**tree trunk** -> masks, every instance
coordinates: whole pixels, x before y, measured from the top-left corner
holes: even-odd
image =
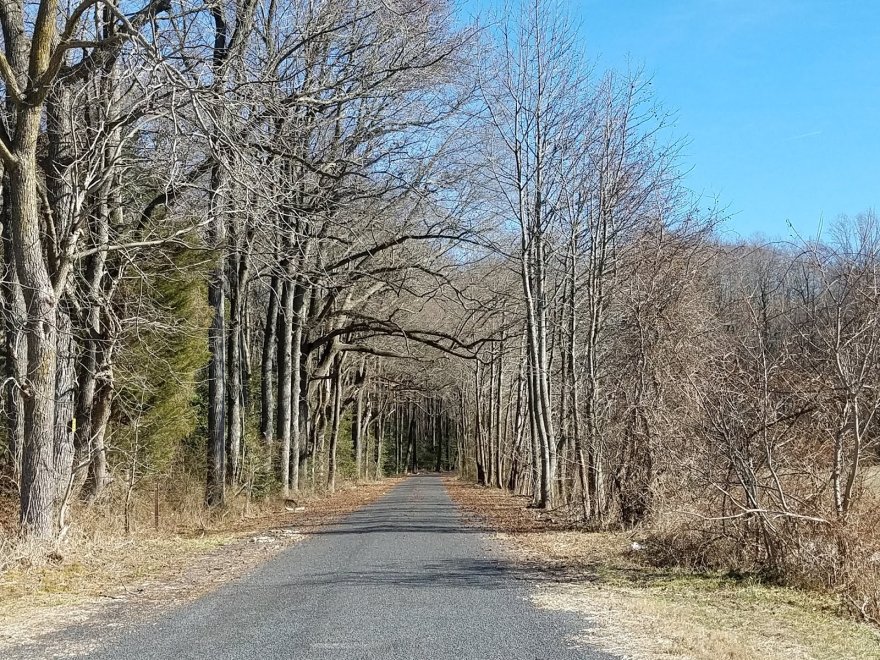
[[[113,344],[105,335],[100,352],[101,358],[98,362],[98,373],[91,411],[90,432],[91,457],[88,474],[83,489],[83,495],[87,501],[91,502],[99,497],[106,483],[106,461],[105,438],[107,426],[110,418],[112,399],[114,388],[112,362]]]
[[[2,230],[3,256],[3,272],[0,281],[0,295],[2,303],[4,338],[5,378],[3,389],[4,403],[6,418],[6,427],[12,470],[12,477],[19,485],[21,480],[22,456],[24,441],[24,405],[22,394],[27,366],[26,342],[24,332],[27,314],[23,294],[17,278],[8,212],[10,196],[8,185],[3,189],[4,215]]]
[[[279,334],[278,343],[278,404],[277,431],[280,437],[281,452],[279,469],[281,478],[282,496],[288,497],[290,489],[291,423],[293,406],[292,391],[293,380],[292,363],[292,353],[294,329],[294,309],[293,302],[294,294],[293,289],[295,285],[292,281],[287,280],[283,284],[280,316],[282,329]]]
[[[244,303],[248,276],[248,256],[244,253],[243,246],[239,244],[235,254],[230,255],[228,271],[232,277],[229,283],[230,301],[229,345],[228,349],[227,436],[227,450],[228,462],[226,475],[228,483],[235,484],[240,478],[242,446],[244,426],[244,398],[243,333],[245,309]]]
[[[212,167],[211,188],[211,244],[220,251],[208,283],[208,301],[213,313],[208,339],[210,358],[208,370],[208,417],[206,505],[211,506],[221,505],[225,502],[226,444],[226,401],[225,394],[226,372],[226,331],[225,316],[226,264],[222,253],[225,240],[225,225],[219,199],[221,167],[218,163]]]
[[[435,453],[435,472],[442,472],[442,444],[439,426],[440,420],[440,416],[442,413],[442,407],[438,399],[433,399],[431,409],[432,441]]]
[[[261,377],[260,402],[260,435],[267,454],[268,468],[271,469],[275,430],[274,425],[275,402],[273,394],[273,377],[275,366],[277,329],[278,325],[278,294],[279,280],[278,276],[273,276],[270,281],[268,302],[263,337],[260,370]]]
[[[475,440],[475,448],[476,476],[478,484],[484,486],[488,484],[485,457],[485,437],[482,411],[483,405],[482,398],[481,365],[478,360],[475,370],[475,418],[474,422]]]
[[[365,369],[365,362],[363,359],[357,370],[356,382],[357,392],[355,402],[355,416],[352,426],[352,451],[355,464],[355,480],[360,479],[362,474],[362,469],[364,418],[364,409]]]
[[[383,402],[382,410],[377,417],[376,428],[376,444],[375,467],[375,479],[380,481],[383,477],[383,450],[385,423],[385,405]]]
[[[296,284],[292,313],[293,319],[296,325],[291,340],[291,370],[292,380],[291,387],[290,446],[291,460],[285,464],[285,469],[289,470],[289,476],[288,481],[291,491],[295,492],[299,491],[299,471],[301,456],[300,439],[301,435],[301,417],[305,417],[302,421],[307,423],[308,417],[301,415],[301,405],[309,406],[307,393],[308,383],[303,377],[302,348],[303,335],[308,298],[310,291],[304,284]],[[306,393],[302,394],[305,387]]]
[[[41,114],[39,107],[29,107],[20,111],[16,141],[17,164],[10,170],[10,216],[16,268],[23,292],[27,311],[25,334],[27,345],[27,368],[24,386],[24,443],[22,453],[22,473],[20,499],[20,515],[22,531],[25,535],[38,538],[52,538],[55,534],[55,504],[57,492],[57,477],[54,457],[55,391],[57,348],[56,335],[56,297],[43,256],[38,207],[36,150]]]
[[[57,517],[56,530],[63,533],[67,526],[65,513],[76,475],[74,469],[78,472],[85,468],[87,464],[74,465],[74,421],[76,383],[75,374],[75,345],[70,317],[66,305],[62,303],[57,309],[57,344],[55,410],[55,467],[57,483],[56,506]]]
[[[331,431],[328,466],[328,487],[330,492],[334,493],[336,482],[337,460],[337,453],[342,407],[342,388],[343,374],[342,369],[343,355],[340,355],[335,358],[335,363],[333,371],[333,383],[331,425]]]
[[[496,443],[494,473],[494,485],[498,488],[502,488],[502,447],[504,443],[504,434],[502,424],[502,395],[503,383],[502,360],[504,343],[502,338],[495,361],[497,362],[497,373],[495,379],[495,390],[494,394],[495,404],[495,435]]]

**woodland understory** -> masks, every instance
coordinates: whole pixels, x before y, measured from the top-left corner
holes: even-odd
[[[593,63],[557,1],[524,0],[496,19],[470,23],[453,0],[75,0],[4,0],[0,6],[2,95],[2,473],[0,489],[16,513],[4,536],[58,547],[90,510],[128,514],[131,503],[197,483],[200,509],[221,511],[233,502],[333,491],[340,479],[369,480],[416,470],[457,470],[462,477],[533,498],[533,504],[588,530],[644,529],[651,561],[701,570],[727,570],[840,593],[858,614],[877,623],[880,615],[880,521],[877,468],[880,383],[880,220],[871,212],[837,221],[820,235],[771,244],[724,237],[724,214],[687,190],[679,131],[642,71],[602,71]]]

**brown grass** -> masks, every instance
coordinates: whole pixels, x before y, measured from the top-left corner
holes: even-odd
[[[866,659],[880,657],[880,635],[876,629],[846,617],[840,600],[832,596],[766,585],[716,574],[659,569],[649,565],[632,545],[637,538],[627,533],[595,533],[570,529],[545,514],[527,508],[527,500],[492,489],[481,488],[450,479],[446,483],[451,496],[473,517],[473,521],[503,541],[512,558],[525,563],[542,577],[533,597],[538,606],[580,613],[588,623],[583,636],[587,642],[632,658],[691,658],[697,660],[764,658]]]
[[[138,503],[133,534],[126,536],[121,532],[121,521],[110,505],[74,511],[75,526],[63,543],[49,546],[10,540],[0,542],[0,647],[25,643],[124,603],[134,615],[143,611],[143,607],[162,606],[188,601],[256,567],[281,550],[305,538],[309,532],[379,498],[398,482],[395,478],[376,483],[345,484],[332,496],[304,495],[295,506],[274,499],[256,503],[234,500],[223,510],[208,515],[196,501],[174,509],[167,500],[160,504],[169,514],[160,518],[160,530],[153,529],[152,499],[146,493]]]

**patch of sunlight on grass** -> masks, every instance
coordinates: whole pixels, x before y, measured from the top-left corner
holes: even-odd
[[[597,625],[585,632],[585,638],[606,648],[638,658],[687,658],[703,660],[762,658],[831,660],[850,659],[880,659],[880,630],[841,615],[840,603],[834,596],[763,584],[716,574],[696,575],[630,564],[623,556],[618,562],[606,555],[606,560],[593,566],[589,579],[545,584],[534,597],[538,606],[578,612]],[[589,534],[584,534],[581,543],[589,543]]]

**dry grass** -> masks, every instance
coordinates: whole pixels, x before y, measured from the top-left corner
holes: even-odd
[[[640,552],[632,550],[633,536],[622,533],[593,533],[568,529],[547,516],[526,508],[527,501],[492,489],[486,489],[449,479],[446,485],[454,499],[475,516],[475,522],[502,539],[513,556],[547,578],[541,580],[533,598],[538,606],[580,613],[591,625],[584,633],[584,640],[630,658],[691,658],[697,660],[764,658],[860,659],[880,658],[880,632],[842,615],[841,603],[831,596],[766,585],[716,574],[698,574],[657,569],[642,562]]]
[[[109,507],[73,512],[77,523],[68,538],[58,545],[27,544],[10,540],[0,543],[0,656],[4,646],[30,642],[43,635],[124,604],[136,615],[146,607],[186,602],[250,570],[283,549],[305,538],[312,529],[325,525],[385,494],[398,480],[390,479],[381,482],[342,486],[333,497],[305,496],[297,502],[296,512],[290,504],[271,499],[258,504],[234,501],[224,510],[206,516],[199,505],[192,503],[193,515],[187,519],[188,503],[172,513],[168,501],[161,504],[169,514],[160,520],[160,530],[153,529],[152,503],[147,495],[139,504],[134,533],[127,537],[121,532],[120,521]]]

